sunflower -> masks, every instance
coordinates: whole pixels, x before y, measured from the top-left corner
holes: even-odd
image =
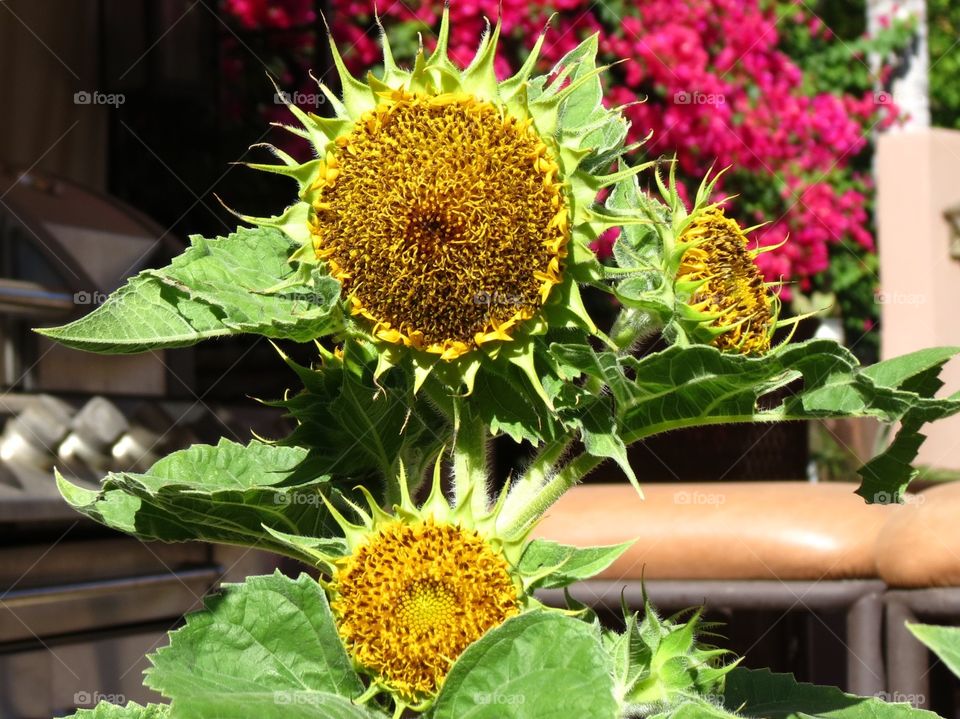
[[[645,215],[648,224],[640,231],[628,226],[619,240],[628,247],[617,254],[622,258],[636,257],[640,251],[646,250],[646,260],[621,268],[622,276],[618,295],[627,307],[639,314],[623,316],[636,328],[642,325],[645,331],[658,330],[671,342],[682,344],[711,344],[722,351],[757,356],[770,352],[774,331],[781,326],[794,325],[799,318],[779,320],[780,305],[776,290],[780,283],[766,283],[756,261],[757,255],[774,247],[752,247],[747,236],[751,228],[744,229],[732,218],[726,217],[720,203],[709,202],[719,175],[705,178],[689,212],[679,196],[672,166],[667,183],[658,170],[654,176],[663,201],[657,201],[643,193],[634,179],[618,187],[608,203],[615,209],[624,206],[637,208]],[[622,326],[617,332],[627,337],[638,336],[639,332]]]
[[[395,701],[398,713],[408,706],[425,711],[439,691],[451,666],[468,646],[515,614],[542,606],[524,591],[531,579],[520,574],[518,566],[530,529],[506,535],[497,529],[503,499],[491,509],[477,512],[469,499],[452,507],[441,490],[441,462],[436,463],[430,495],[419,508],[411,501],[403,469],[396,483],[402,492],[400,502],[389,512],[382,509],[371,495],[363,490],[369,508],[352,505],[362,523],[349,522],[331,503],[327,505],[346,537],[346,552],[341,556],[317,556],[330,572],[326,585],[342,642],[356,664],[371,680],[367,698],[384,691]]]
[[[281,163],[251,166],[296,178],[300,189],[298,201],[277,217],[243,219],[280,228],[300,245],[292,260],[323,269],[340,282],[342,300],[350,318],[345,333],[375,343],[381,358],[380,372],[400,362],[411,361],[419,385],[436,369],[448,385],[471,385],[481,367],[496,362],[514,366],[550,404],[543,387],[545,335],[553,329],[600,335],[581,301],[578,283],[601,283],[603,273],[588,245],[602,232],[622,220],[605,215],[595,201],[600,190],[636,173],[643,167],[619,169],[628,125],[619,111],[602,107],[595,37],[585,42],[544,76],[533,75],[544,40],[542,33],[521,70],[500,82],[493,71],[501,27],[486,33],[470,66],[460,70],[448,57],[449,13],[445,8],[434,51],[419,51],[410,70],[397,67],[385,34],[383,72],[362,81],[351,76],[331,39],[332,54],[343,90],[342,99],[319,83],[336,116],[325,118],[288,106],[301,125],[286,128],[312,142],[316,158],[303,163],[268,145]]]

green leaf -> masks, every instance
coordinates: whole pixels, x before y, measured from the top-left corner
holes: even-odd
[[[72,714],[61,719],[167,719],[169,707],[165,705],[151,704],[143,706],[131,701],[125,707],[102,702],[92,709],[81,709]]]
[[[668,281],[662,270],[662,243],[653,221],[648,224],[629,223],[623,226],[613,249],[614,257],[617,267],[634,270],[646,270],[645,289],[653,291]],[[636,217],[639,211],[665,224],[668,220],[665,205],[647,196],[640,188],[638,180],[635,176],[619,182],[614,186],[604,205],[609,214]],[[616,288],[617,296],[628,297],[639,289],[636,283],[624,286],[634,276],[628,275]],[[662,289],[657,295],[663,300]]]
[[[870,501],[877,496],[901,495],[914,472],[910,467],[922,439],[919,430],[923,424],[960,412],[960,396],[937,400],[930,395],[940,386],[936,376],[945,361],[958,351],[952,348],[928,350],[862,370],[851,353],[830,340],[815,340],[787,345],[759,358],[726,353],[709,346],[675,346],[640,358],[595,351],[583,345],[551,345],[558,362],[606,385],[612,396],[613,424],[626,444],[660,433],[683,427],[725,423],[760,422],[870,416],[885,422],[903,422],[894,445],[863,468],[864,480],[860,493]],[[770,393],[783,390],[774,401]],[[585,411],[567,406],[568,412]]]
[[[960,628],[956,627],[907,623],[907,627],[915,637],[929,649],[953,672],[955,676],[960,677]]]
[[[259,547],[312,562],[310,555],[272,537],[263,528],[263,524],[287,533],[310,537],[332,536],[339,533],[320,498],[320,492],[328,486],[327,477],[318,477],[308,482],[291,485],[290,476],[307,454],[303,449],[277,446],[254,441],[245,446],[223,439],[216,446],[198,445],[173,453],[158,462],[144,474],[109,473],[98,492],[71,484],[58,473],[57,482],[62,495],[77,510],[103,524],[148,540],[177,541],[200,540]]]
[[[595,576],[609,566],[632,545],[632,541],[617,545],[583,548],[560,544],[549,540],[535,539],[527,545],[519,563],[518,570],[521,575],[538,577],[527,587],[529,589],[565,587],[577,581]]]
[[[864,368],[862,372],[876,383],[883,386],[900,386],[930,398],[942,385],[937,376],[941,367],[959,351],[957,347],[932,347],[889,359]],[[928,373],[934,371],[932,376]]]
[[[562,104],[559,120],[560,131],[571,134],[582,134],[584,127],[597,119],[605,117],[606,113],[602,105],[602,89],[599,76],[595,75],[569,96]],[[598,38],[596,34],[586,38],[559,61],[554,69],[556,71],[568,66],[576,66],[570,76],[570,81],[574,82],[591,74],[596,68],[596,58],[598,47]]]
[[[619,433],[615,418],[606,406],[608,399],[602,397],[593,399],[589,408],[581,414],[581,438],[586,452],[593,457],[613,459],[636,489],[642,495],[640,485],[629,459],[626,445]]]
[[[184,627],[170,634],[170,644],[149,657],[153,666],[146,672],[146,685],[171,699],[175,716],[185,719],[208,719],[213,716],[256,716],[262,719],[298,717],[339,717],[355,719],[372,715],[349,702],[364,690],[341,643],[325,595],[318,582],[303,573],[296,581],[277,573],[271,576],[250,577],[242,584],[224,585],[222,594],[208,599],[204,610],[188,615]]]
[[[520,368],[514,364],[502,360],[488,363],[477,374],[469,401],[472,412],[490,427],[490,431],[495,435],[502,433],[508,435],[516,442],[528,441],[535,444],[562,436],[565,431],[555,413],[551,411]],[[551,389],[551,378],[542,376],[538,378],[549,393]]]
[[[915,708],[908,704],[889,703],[877,698],[865,698],[846,694],[834,687],[823,687],[798,682],[790,674],[775,674],[767,670],[750,670],[739,667],[728,673],[725,694],[725,705],[729,710],[738,711],[745,716],[770,719],[936,719],[936,714]]]
[[[510,619],[467,648],[450,670],[431,714],[431,719],[540,719],[546,717],[576,717],[580,719],[611,719],[619,714],[608,663],[596,631],[591,625],[556,613],[530,612]]]
[[[419,476],[419,471],[449,437],[450,428],[422,396],[414,396],[410,375],[399,368],[391,369],[375,379],[376,358],[365,355],[357,344],[349,342],[344,344],[342,358],[331,357],[317,370],[305,368],[284,357],[288,365],[297,373],[305,387],[300,393],[270,404],[285,409],[297,423],[295,430],[281,441],[283,445],[302,447],[308,453],[294,477],[303,481],[319,474],[329,475],[335,480],[349,481],[350,488],[373,474],[373,480],[390,483],[397,477],[401,461],[411,476]]]
[[[64,326],[37,330],[42,334],[68,346],[94,352],[123,354],[190,345],[207,338],[245,333],[305,342],[334,331],[340,326],[339,283],[316,268],[301,267],[296,270],[287,261],[295,246],[281,231],[271,228],[242,228],[225,238],[207,239],[194,235],[189,248],[163,269],[142,271],[90,314]]]

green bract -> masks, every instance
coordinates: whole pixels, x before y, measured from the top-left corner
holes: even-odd
[[[325,91],[337,116],[325,119],[290,107],[318,157],[303,163],[272,147],[281,164],[255,167],[294,178],[300,193],[286,211],[219,239],[198,238],[167,267],[140,273],[86,318],[42,333],[72,347],[106,353],[140,352],[244,332],[291,342],[316,342],[317,359],[306,368],[279,354],[302,387],[276,402],[298,425],[286,438],[194,447],[174,453],[143,473],[111,472],[96,492],[56,477],[65,500],[96,521],[151,541],[201,540],[260,547],[300,560],[322,578],[270,576],[226,586],[154,655],[146,683],[170,701],[168,706],[101,707],[75,715],[92,719],[363,718],[422,714],[432,719],[593,717],[925,717],[926,713],[796,683],[790,677],[743,670],[703,641],[700,618],[662,620],[649,605],[618,634],[602,628],[585,606],[553,611],[535,601],[535,590],[568,586],[608,567],[627,546],[579,548],[528,538],[537,521],[561,495],[607,458],[638,484],[626,450],[631,443],[672,429],[724,423],[868,416],[901,425],[891,447],[861,470],[863,497],[900,496],[911,479],[923,424],[960,411],[960,397],[937,398],[939,371],[957,349],[929,349],[862,369],[848,351],[827,340],[771,346],[778,305],[758,275],[743,233],[710,202],[712,181],[704,182],[691,209],[682,206],[674,181],[653,173],[663,202],[646,195],[636,177],[645,166],[627,164],[627,123],[618,110],[603,107],[595,37],[588,38],[545,74],[537,74],[542,35],[518,74],[500,83],[493,72],[500,28],[486,35],[471,66],[461,71],[447,58],[448,15],[445,11],[435,51],[419,53],[411,70],[397,67],[385,42],[383,74],[360,81],[350,76],[333,47],[344,97]],[[532,459],[515,477],[493,478],[488,448],[498,434],[532,446]],[[620,302],[608,334],[589,316],[579,293],[585,284]],[[588,244],[609,227],[622,229],[610,266],[598,263]],[[661,329],[669,347],[639,357],[631,351],[640,336]],[[445,166],[430,164],[453,156],[442,144],[473,149]],[[423,139],[426,154],[397,137]]]

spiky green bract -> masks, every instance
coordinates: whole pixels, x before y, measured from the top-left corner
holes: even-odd
[[[680,198],[675,173],[676,162],[672,162],[665,181],[658,166],[653,175],[660,198],[653,197],[641,190],[636,177],[626,178],[615,186],[606,202],[606,211],[627,221],[639,214],[645,222],[625,224],[613,252],[615,267],[610,271],[615,279],[615,294],[625,308],[611,334],[617,345],[627,349],[639,339],[658,331],[671,343],[685,346],[716,343],[719,336],[729,332],[750,318],[738,318],[697,307],[696,293],[707,283],[703,278],[690,279],[680,270],[689,251],[701,247],[710,252],[714,251],[709,238],[690,238],[692,228],[709,216],[718,214],[722,202],[710,202],[721,173],[704,178],[689,209]],[[779,302],[775,293],[760,286],[756,297],[768,308],[770,320],[766,326],[758,329],[763,335],[764,344],[768,345],[773,331],[784,323],[778,321]],[[763,250],[752,249],[745,253],[744,262],[751,265],[754,255]],[[742,274],[742,267],[727,269]]]
[[[612,660],[617,699],[620,703],[622,716],[647,716],[664,712],[689,700],[722,696],[725,676],[738,662],[726,662],[731,656],[730,652],[700,642],[699,637],[704,636],[712,625],[703,622],[699,611],[685,621],[676,616],[666,619],[661,619],[647,601],[642,616],[625,611],[626,630],[621,634],[605,632],[605,643]]]
[[[485,479],[474,478],[464,483],[469,492],[454,504],[445,495],[443,487],[443,464],[441,455],[434,464],[428,497],[421,505],[414,502],[409,491],[410,483],[402,466],[396,482],[399,492],[399,499],[388,512],[363,485],[357,488],[365,500],[366,507],[351,502],[352,513],[359,519],[359,524],[352,521],[330,503],[327,508],[337,523],[346,541],[347,552],[352,553],[367,542],[383,527],[399,522],[411,524],[430,522],[439,525],[449,525],[475,531],[497,552],[513,565],[517,565],[527,543],[532,524],[517,530],[505,532],[498,528],[498,520],[507,492],[502,492],[497,502],[490,508],[472,501],[472,493],[485,491]]]
[[[311,142],[319,159],[302,163],[271,147],[280,164],[254,167],[292,177],[299,185],[299,201],[277,217],[243,219],[285,231],[301,248],[292,257],[305,263],[317,263],[307,221],[320,192],[315,182],[329,153],[335,152],[337,139],[350,133],[358,119],[399,90],[426,96],[459,92],[491,104],[520,121],[530,120],[537,135],[546,144],[558,166],[569,212],[570,236],[562,269],[562,281],[552,289],[539,313],[516,328],[509,340],[491,341],[453,360],[440,360],[437,354],[375,339],[366,319],[348,318],[345,334],[376,344],[381,355],[378,373],[399,364],[414,374],[417,391],[429,377],[447,393],[471,393],[478,385],[528,386],[538,422],[521,422],[509,417],[500,426],[517,439],[540,440],[551,433],[553,392],[561,381],[545,347],[560,334],[570,340],[598,332],[582,302],[579,283],[601,284],[602,270],[588,244],[604,230],[620,221],[598,212],[594,202],[599,191],[635,173],[641,168],[619,169],[619,161],[630,148],[625,145],[628,124],[619,111],[603,107],[599,76],[605,69],[596,67],[597,37],[591,36],[569,53],[546,75],[533,75],[545,37],[541,35],[520,71],[500,83],[493,72],[500,31],[499,25],[483,38],[475,57],[466,69],[458,69],[448,57],[449,13],[445,9],[435,51],[429,53],[421,47],[410,70],[397,67],[384,34],[384,67],[380,77],[370,74],[363,82],[349,75],[335,45],[330,42],[344,95],[338,99],[324,84],[320,85],[336,115],[332,118],[322,118],[289,106],[301,126],[287,128]],[[496,428],[498,419],[486,413]]]

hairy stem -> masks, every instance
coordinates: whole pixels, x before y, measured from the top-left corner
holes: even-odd
[[[543,486],[555,471],[556,467],[569,449],[573,442],[572,438],[566,437],[545,443],[538,451],[521,477],[515,480],[509,488],[509,493],[501,516],[506,522],[512,516],[521,511],[529,502],[533,501]]]
[[[488,507],[488,448],[489,434],[485,423],[479,419],[461,411],[462,406],[459,401],[455,401],[457,419],[452,452],[455,504],[459,506],[468,497],[475,515],[486,511]]]
[[[547,479],[534,494],[507,506],[503,514],[503,526],[498,528],[506,535],[520,532],[546,512],[566,491],[577,484],[586,475],[604,461],[604,458],[596,457],[583,453],[574,458],[555,474]]]
[[[610,333],[610,337],[620,352],[626,352],[632,349],[638,342],[651,336],[656,332],[662,329],[662,322],[657,321],[648,313],[634,308],[624,307],[617,316]]]

